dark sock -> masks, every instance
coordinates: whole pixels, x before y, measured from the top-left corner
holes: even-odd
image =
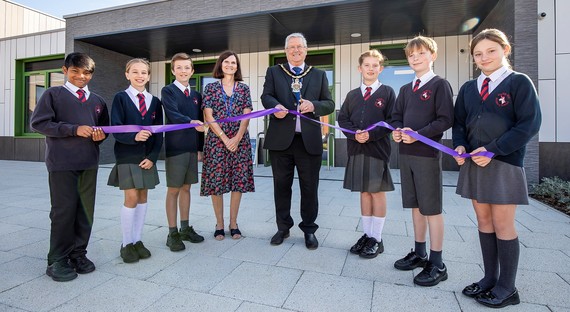
[[[188,228],[189,226],[189,220],[181,220],[180,223],[180,228],[183,229]]]
[[[515,281],[518,267],[518,263],[520,252],[520,247],[518,237],[512,240],[505,240],[497,239],[497,243],[500,267],[500,274],[496,285],[492,290],[495,295],[499,298],[505,298],[514,292],[515,288]]]
[[[415,252],[419,257],[424,258],[427,256],[426,247],[426,242],[417,242],[416,240],[415,245]]]
[[[178,232],[178,228],[176,227],[169,227],[169,234],[170,234]]]
[[[496,233],[485,233],[479,231],[479,237],[481,248],[483,260],[484,270],[484,277],[477,283],[480,287],[484,289],[488,289],[494,287],[497,282],[499,274],[499,262],[497,248],[497,240]]]
[[[430,249],[430,251],[429,262],[430,262],[434,265],[440,269],[443,269],[444,265],[443,266],[442,255],[442,251],[435,251]]]

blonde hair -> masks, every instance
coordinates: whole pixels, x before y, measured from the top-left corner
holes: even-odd
[[[416,37],[409,41],[404,50],[406,54],[406,56],[409,56],[413,51],[421,49],[422,47],[428,50],[433,54],[433,53],[437,53],[437,44],[432,38],[421,36],[416,36]]]
[[[378,59],[379,62],[381,66],[383,66],[386,59],[378,50],[374,49],[363,52],[362,54],[361,54],[358,60],[360,67],[366,57],[372,57]]]
[[[143,58],[135,58],[130,60],[129,60],[126,65],[126,70],[124,71],[128,73],[132,65],[137,63],[141,63],[146,65],[147,67],[148,73],[150,76],[151,70],[150,62],[147,60]]]

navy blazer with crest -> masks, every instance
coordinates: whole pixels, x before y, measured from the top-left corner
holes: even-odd
[[[320,116],[326,116],[334,111],[335,105],[329,90],[328,80],[324,71],[313,68],[302,79],[301,97],[312,102],[314,106],[314,112],[303,114],[306,116],[315,120],[319,120]],[[262,104],[266,109],[270,109],[280,104],[290,110],[296,110],[296,99],[291,89],[292,77],[285,72],[281,66],[275,65],[267,69],[263,91],[261,98]],[[269,124],[265,138],[264,148],[269,150],[282,151],[287,149],[292,143],[295,133],[296,115],[291,114],[287,114],[284,118],[280,119],[271,114]],[[301,118],[301,132],[305,148],[308,153],[314,155],[321,155],[323,150],[321,127],[320,124]],[[289,71],[289,65],[286,63],[282,65]],[[308,69],[308,65],[303,69],[303,73]]]

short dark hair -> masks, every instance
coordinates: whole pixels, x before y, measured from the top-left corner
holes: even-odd
[[[235,52],[228,50],[221,53],[217,60],[212,74],[213,78],[220,79],[224,78],[224,74],[222,68],[222,62],[226,59],[233,55],[234,57],[235,55],[237,65],[237,69],[234,75],[234,80],[237,81],[243,81],[241,70],[241,67],[238,55]]]
[[[95,63],[93,59],[91,57],[84,53],[77,52],[73,52],[69,54],[68,54],[66,58],[65,57],[64,66],[67,68],[74,67],[86,69],[88,71],[92,73],[95,71]]]

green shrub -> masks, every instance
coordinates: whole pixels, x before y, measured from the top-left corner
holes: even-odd
[[[546,178],[546,177],[541,180],[541,183],[532,185],[530,191],[531,196],[535,198],[540,198],[549,199],[550,202],[556,206],[570,208],[570,181],[565,181],[558,177]]]

